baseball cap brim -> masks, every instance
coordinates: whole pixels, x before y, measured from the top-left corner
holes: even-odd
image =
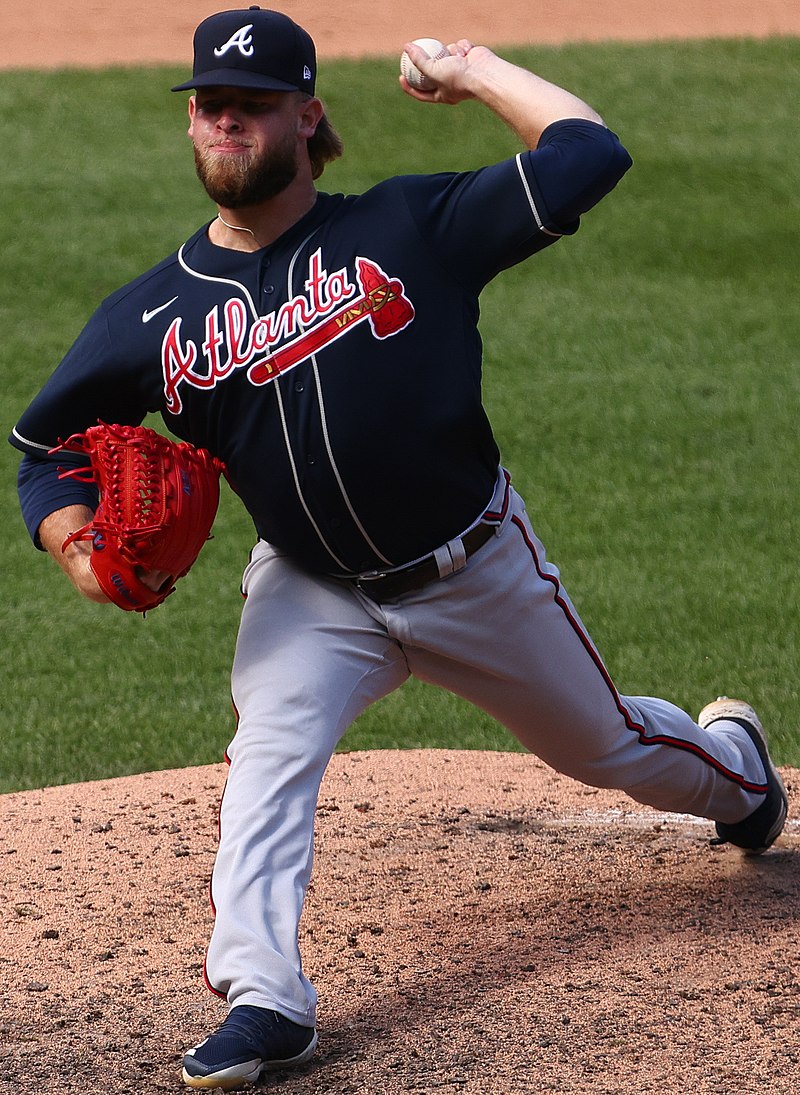
[[[230,68],[208,71],[183,83],[171,88],[172,92],[215,86],[236,87],[290,92],[300,90],[297,86],[262,74],[239,69]]]

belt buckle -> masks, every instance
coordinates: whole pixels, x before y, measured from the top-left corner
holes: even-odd
[[[356,584],[360,585],[363,582],[367,583],[384,579],[388,576],[388,572],[378,572],[365,575],[364,574],[356,576]]]
[[[389,576],[386,572],[380,572],[368,576],[360,575],[355,578],[355,584],[357,588],[365,594],[369,595],[369,588],[371,583],[378,582]]]

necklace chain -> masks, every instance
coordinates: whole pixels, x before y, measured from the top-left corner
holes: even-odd
[[[232,230],[250,233],[255,241],[255,234],[251,229],[244,226],[239,226],[231,224],[224,219],[220,213],[218,213],[218,218],[222,224]]]

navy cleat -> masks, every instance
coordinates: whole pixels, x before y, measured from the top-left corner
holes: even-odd
[[[183,1060],[183,1081],[191,1087],[205,1089],[218,1088],[229,1090],[257,1081],[263,1071],[295,1066],[304,1063],[312,1056],[317,1044],[316,1029],[297,1024],[275,1011],[251,1005],[241,1005],[232,1009],[220,1027],[201,1043],[188,1051]]]
[[[767,792],[761,805],[742,821],[731,824],[716,822],[717,844],[730,843],[744,849],[751,855],[761,854],[771,846],[783,830],[788,812],[788,800],[783,780],[769,757],[766,735],[758,717],[752,707],[743,701],[720,697],[703,708],[698,717],[698,724],[705,729],[718,720],[722,719],[736,722],[745,729],[753,743],[764,766],[767,782]]]

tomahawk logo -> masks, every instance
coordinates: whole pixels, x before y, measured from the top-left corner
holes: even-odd
[[[254,52],[253,39],[251,32],[253,29],[253,24],[249,24],[242,27],[233,34],[226,43],[221,46],[214,49],[214,55],[219,58],[228,52],[231,48],[237,48],[243,57],[248,57],[252,56]]]

